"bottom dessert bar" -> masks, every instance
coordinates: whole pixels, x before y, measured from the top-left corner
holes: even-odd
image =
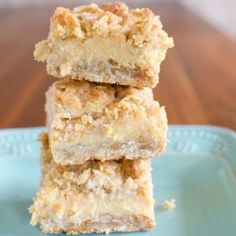
[[[117,161],[88,161],[81,165],[69,165],[65,166],[57,164],[53,162],[48,142],[48,138],[47,134],[41,135],[42,149],[41,161],[42,167],[42,174],[40,190],[35,196],[33,205],[29,209],[32,215],[31,222],[32,225],[40,224],[43,232],[50,233],[59,233],[63,232],[68,234],[89,233],[107,233],[115,231],[125,232],[131,231],[148,230],[155,226],[152,185],[151,176],[151,163],[149,159],[145,159],[131,160],[121,159]]]

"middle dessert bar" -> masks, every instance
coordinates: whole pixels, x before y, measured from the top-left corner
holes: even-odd
[[[152,89],[148,88],[141,89],[129,87],[91,83],[84,81],[78,81],[69,79],[65,79],[56,82],[50,87],[46,95],[47,99],[46,107],[47,117],[47,122],[49,129],[49,138],[51,151],[55,162],[63,164],[79,164],[83,163],[87,160],[99,160],[103,161],[113,159],[118,159],[124,156],[128,159],[147,158],[151,156],[161,154],[164,150],[166,145],[167,123],[166,115],[164,107],[160,107],[159,103],[153,99]]]

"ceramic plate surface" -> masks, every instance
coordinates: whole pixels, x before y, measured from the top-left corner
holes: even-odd
[[[234,132],[229,130],[215,127],[205,126],[171,126],[169,132],[169,141],[167,153],[160,158],[153,158],[153,180],[155,192],[155,198],[157,203],[155,208],[157,223],[157,228],[149,232],[127,233],[119,233],[119,235],[146,236],[236,236],[236,136]],[[40,175],[39,156],[39,145],[37,141],[38,134],[42,131],[42,128],[26,128],[22,129],[9,129],[0,131],[0,236],[33,236],[46,235],[40,232],[39,227],[33,227],[29,225],[30,216],[27,209],[31,205],[33,197],[38,188]],[[176,210],[168,211],[162,209],[161,205],[164,199],[176,199]]]

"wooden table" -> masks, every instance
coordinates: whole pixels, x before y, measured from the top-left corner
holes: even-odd
[[[159,100],[161,104],[166,106],[170,124],[207,124],[223,126],[236,130],[236,43],[215,30],[182,6],[174,4],[164,5],[158,5],[153,2],[148,5],[160,15],[167,32],[175,38],[175,49],[169,50],[167,58],[162,66],[160,83],[154,90],[155,98]],[[38,41],[46,38],[49,24],[49,18],[55,7],[51,5],[46,7],[10,9],[0,9],[0,128],[44,125],[45,121],[44,105],[45,101],[44,94],[47,88],[54,80],[46,75],[45,64],[38,63],[33,60],[33,55],[34,44]]]

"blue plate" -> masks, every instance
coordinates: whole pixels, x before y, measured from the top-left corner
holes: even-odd
[[[155,198],[157,203],[155,209],[157,220],[157,228],[148,232],[130,233],[125,235],[166,236],[232,236],[236,235],[236,136],[234,132],[226,129],[206,126],[171,126],[169,133],[169,142],[167,153],[161,158],[153,158],[153,179],[155,191]],[[10,129],[0,131],[0,236],[7,235],[20,235],[25,236],[44,235],[38,227],[33,227],[29,225],[30,216],[27,209],[31,205],[32,199],[39,186],[40,169],[39,166],[39,146],[36,140],[43,128],[26,128],[24,129]],[[166,211],[162,209],[161,204],[165,199],[171,199],[176,198],[176,209],[171,211]]]

